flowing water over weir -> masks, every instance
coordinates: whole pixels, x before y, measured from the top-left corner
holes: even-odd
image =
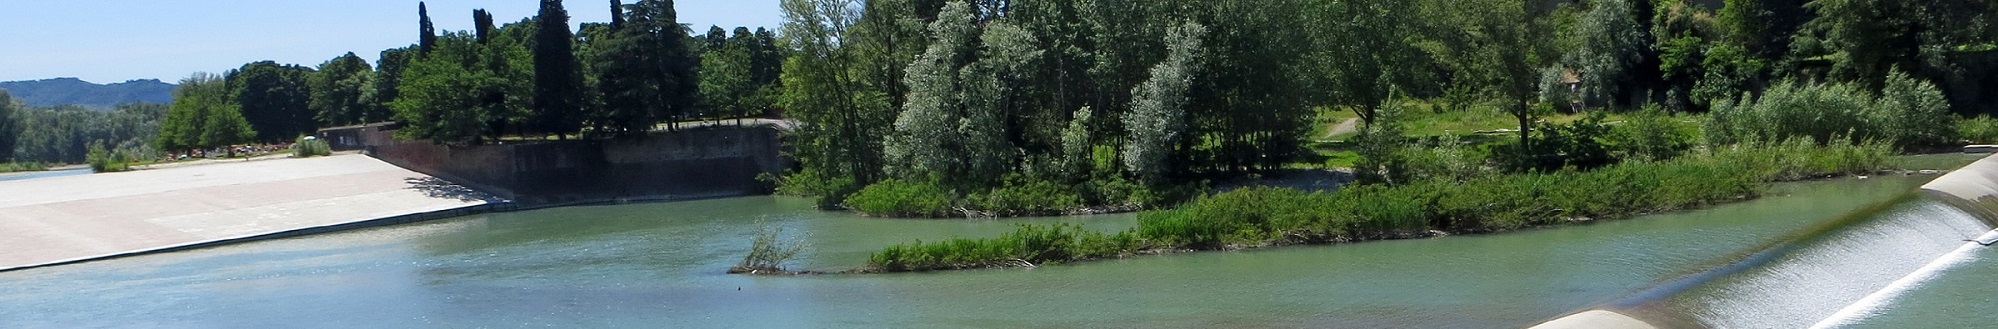
[[[809,199],[766,197],[564,208],[482,215],[0,273],[0,328],[145,327],[333,327],[395,328],[530,327],[791,327],[840,328],[956,327],[1329,328],[1469,328],[1524,327],[1584,309],[1601,309],[1633,326],[1774,328],[1810,326],[1845,311],[1859,316],[1832,322],[1861,328],[1987,327],[1996,313],[1998,253],[1980,246],[1950,266],[1929,266],[1990,226],[1939,199],[1909,193],[1935,176],[1890,176],[1777,184],[1765,198],[1706,209],[1499,234],[1226,252],[1165,255],[1036,268],[929,273],[758,277],[723,274],[742,257],[762,224],[806,235],[810,251],[794,264],[805,269],[836,270],[863,265],[869,253],[894,242],[997,235],[1020,223],[1072,222],[1090,230],[1121,230],[1137,224],[1132,215],[992,220],[888,220],[817,211]],[[1935,275],[1902,280],[1925,266]]]
[[[1993,231],[1998,202],[1998,157],[1990,157],[1938,178],[1892,203],[1865,209],[1793,234],[1790,238],[1753,253],[1736,256],[1734,262],[1608,304],[1601,309],[1556,321],[1557,327],[1572,325],[1600,327],[1598,319],[1637,319],[1646,323],[1627,327],[1712,328],[1829,328],[1877,325],[1877,316],[1902,317],[1901,327],[1937,327],[1935,320],[1956,321],[1976,327],[1995,325],[1993,313],[1954,310],[1964,305],[1989,304],[1990,297],[1959,295],[1936,300],[1906,299],[1910,292],[1938,293],[1928,286],[1965,266],[1992,268],[1997,254],[1987,245],[1998,239],[1998,231]],[[1947,306],[1909,309],[1896,304],[1926,301]],[[1961,303],[1966,296],[1986,303]],[[1943,280],[1965,286],[1963,280]],[[1998,308],[1984,305],[1982,311]],[[1989,279],[1995,275],[1978,273]]]

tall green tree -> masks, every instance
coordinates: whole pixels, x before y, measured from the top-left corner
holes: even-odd
[[[1459,2],[1446,2],[1435,19],[1454,23],[1452,33],[1460,33],[1465,39],[1462,47],[1452,47],[1444,52],[1443,61],[1456,63],[1453,74],[1465,82],[1496,96],[1499,108],[1513,116],[1519,124],[1520,148],[1517,152],[1530,152],[1532,147],[1530,138],[1536,115],[1531,104],[1538,94],[1539,70],[1554,63],[1555,57],[1549,43],[1553,35],[1540,13],[1517,1],[1501,0],[1471,0]]]
[[[1619,96],[1631,92],[1639,92],[1643,90],[1623,90],[1638,88],[1637,75],[1651,41],[1647,39],[1648,28],[1641,25],[1629,0],[1596,0],[1590,9],[1581,16],[1577,27],[1581,40],[1580,47],[1569,53],[1570,60],[1581,73],[1581,95],[1586,103],[1606,106],[1620,104]]]
[[[1321,96],[1332,103],[1353,110],[1366,124],[1372,124],[1378,109],[1394,91],[1414,89],[1431,80],[1426,70],[1412,69],[1431,61],[1413,42],[1423,29],[1416,1],[1390,0],[1360,0],[1320,3],[1315,7],[1318,29],[1324,32],[1315,34],[1318,52],[1313,54],[1315,61],[1321,64],[1319,78],[1330,80],[1321,83],[1330,95]]]
[[[404,126],[396,132],[403,138],[429,139],[436,143],[462,145],[481,143],[490,130],[489,123],[491,113],[482,109],[489,104],[490,95],[504,95],[504,79],[487,70],[479,55],[482,48],[471,34],[447,32],[439,38],[435,50],[411,62],[402,76],[400,96],[390,103],[396,118]]]
[[[700,96],[707,104],[721,114],[733,116],[748,116],[755,110],[761,109],[757,106],[756,94],[759,88],[755,83],[752,70],[752,57],[747,45],[733,42],[725,42],[722,46],[708,49],[702,54],[700,76]]]
[[[314,113],[310,106],[311,95],[306,76],[312,73],[312,69],[296,65],[280,65],[271,61],[261,61],[247,64],[227,74],[228,83],[242,109],[242,115],[258,133],[257,140],[266,141],[277,141],[290,140],[301,134],[309,134],[316,131],[317,125],[314,121]]]
[[[960,134],[959,127],[966,124],[960,69],[973,58],[972,40],[977,34],[974,14],[968,3],[955,2],[947,5],[938,19],[930,24],[931,46],[909,66],[905,84],[909,89],[908,99],[895,122],[895,133],[887,138],[885,152],[891,163],[890,171],[899,176],[938,174],[944,177],[961,177],[969,171],[962,160],[969,155],[964,145],[968,141]]]
[[[316,121],[323,126],[353,125],[366,122],[367,116],[377,104],[368,101],[366,94],[372,92],[373,68],[364,60],[350,52],[319,65],[316,72],[308,76],[308,85],[310,92],[309,106],[315,114]]]
[[[426,54],[433,50],[437,36],[433,25],[427,11],[427,5],[420,1],[419,4],[419,26],[420,32],[418,45],[421,53]]]
[[[854,30],[858,15],[844,0],[781,0],[780,5],[786,18],[780,35],[793,52],[782,69],[783,92],[779,103],[790,117],[805,123],[792,132],[797,148],[794,155],[806,170],[802,175],[844,180],[859,184],[871,183],[881,178],[883,165],[882,136],[891,131],[895,116],[892,96],[878,85],[870,85],[857,75],[858,49],[850,48],[846,40],[861,40]]]
[[[537,131],[565,136],[579,132],[582,126],[582,117],[583,82],[573,44],[575,37],[569,30],[569,17],[560,0],[542,0],[533,46],[534,88],[533,128]]]
[[[10,162],[14,160],[15,149],[18,143],[20,131],[18,114],[20,110],[18,104],[6,90],[0,90],[0,162]]]
[[[689,34],[685,26],[679,23],[676,9],[672,0],[639,0],[627,8],[625,36],[638,44],[637,49],[643,53],[640,57],[651,63],[642,67],[649,70],[643,80],[655,91],[647,104],[649,109],[645,115],[633,117],[619,118],[613,126],[627,133],[643,133],[662,120],[669,121],[668,128],[675,129],[671,122],[689,119],[698,103],[697,54],[691,53],[687,44]]]
[[[174,101],[168,108],[159,126],[159,132],[152,144],[163,150],[180,151],[224,147],[252,142],[257,134],[243,115],[237,99],[230,90],[223,76],[204,73],[197,73],[180,81],[174,93]]]
[[[1199,73],[1203,38],[1207,32],[1205,26],[1189,22],[1174,28],[1167,34],[1168,58],[1150,69],[1151,77],[1132,91],[1134,98],[1130,112],[1123,118],[1130,138],[1122,150],[1125,168],[1142,179],[1154,183],[1164,183],[1173,170],[1172,156],[1183,138],[1187,138],[1186,107],[1192,82]]]
[[[411,45],[403,47],[386,49],[380,53],[372,83],[373,92],[370,98],[372,102],[371,111],[362,114],[365,122],[380,122],[390,120],[394,114],[388,104],[398,98],[401,78],[409,63],[416,59],[418,52],[417,46]]]

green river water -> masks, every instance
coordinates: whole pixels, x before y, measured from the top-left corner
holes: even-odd
[[[813,210],[808,199],[769,197],[564,208],[493,214],[0,273],[0,328],[144,327],[197,328],[222,327],[668,327],[672,328],[775,327],[791,328],[972,327],[1254,328],[1263,327],[1376,328],[1481,328],[1526,326],[1585,308],[1612,307],[1676,314],[1690,322],[1727,326],[1754,326],[1756,322],[1730,322],[1741,307],[1770,301],[1751,297],[1811,289],[1771,288],[1767,294],[1734,294],[1743,286],[1768,285],[1756,269],[1710,274],[1734,264],[1783,264],[1794,257],[1757,257],[1758,252],[1802,238],[1811,227],[1838,227],[1866,209],[1921,208],[1907,193],[1934,176],[1896,176],[1778,184],[1766,198],[1708,209],[1513,233],[1247,251],[1164,255],[1049,267],[936,273],[757,277],[724,274],[746,251],[761,222],[803,234],[811,248],[793,267],[836,271],[862,265],[870,251],[898,242],[997,235],[1019,223],[1071,222],[1106,232],[1135,226],[1134,215],[998,220],[898,220],[865,218]],[[1916,290],[1909,295],[1951,303],[1992,293],[1994,260],[1959,269],[1983,274],[1944,277],[1971,290]],[[1864,323],[1890,327],[1934,323],[1936,313],[1890,307]],[[1985,302],[1959,310],[1989,316],[1998,306]],[[1799,317],[1828,312],[1812,303]]]

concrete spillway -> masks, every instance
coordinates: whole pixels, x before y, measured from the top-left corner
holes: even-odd
[[[1839,328],[1858,322],[1897,302],[1898,297],[1963,264],[1998,238],[1993,223],[1998,221],[1998,156],[1988,157],[1933,180],[1898,201],[1854,213],[1825,226],[1800,228],[1793,238],[1710,270],[1629,298],[1542,324],[1548,328],[1577,325],[1606,328],[1679,327],[1749,328],[1770,327]]]
[[[462,187],[360,155],[343,155],[317,158],[247,161],[129,172],[0,181],[0,247],[0,271],[59,264],[321,230],[461,214],[486,204],[492,199]]]

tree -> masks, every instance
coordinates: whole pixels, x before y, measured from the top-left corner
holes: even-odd
[[[472,36],[464,33],[448,32],[440,37],[436,50],[410,63],[403,75],[400,91],[401,95],[391,103],[397,121],[404,124],[397,132],[401,138],[430,138],[434,143],[462,145],[481,143],[490,129],[488,124],[492,114],[485,109],[492,95],[503,95],[504,79],[487,70],[479,55],[481,49]]]
[[[1395,89],[1412,89],[1429,80],[1425,70],[1409,69],[1426,63],[1425,53],[1410,42],[1421,29],[1421,21],[1413,15],[1418,12],[1415,1],[1391,0],[1362,0],[1342,2],[1325,2],[1315,8],[1324,32],[1316,34],[1316,62],[1321,63],[1319,78],[1331,80],[1322,83],[1330,94],[1321,97],[1352,110],[1366,123],[1371,125],[1380,106],[1386,102]]]
[[[175,91],[174,101],[168,108],[159,125],[159,132],[152,144],[159,148],[169,150],[207,149],[247,143],[254,140],[256,133],[242,114],[236,98],[230,91],[223,76],[205,73],[197,73],[180,81]]]
[[[1919,55],[1923,46],[1919,31],[1924,29],[1911,6],[1917,6],[1917,2],[1886,0],[1825,0],[1812,2],[1805,6],[1817,13],[1817,17],[1807,23],[1807,27],[1823,35],[1823,44],[1833,53],[1834,63],[1833,73],[1839,78],[1858,82],[1867,89],[1876,90],[1882,87],[1885,77],[1894,70],[1922,72]]]
[[[376,104],[366,101],[366,93],[370,93],[373,70],[366,61],[350,52],[321,64],[316,72],[308,76],[308,85],[310,92],[309,106],[315,114],[315,118],[320,125],[329,126],[350,125],[366,122],[366,118]]]
[[[649,132],[660,121],[675,121],[687,118],[698,104],[699,84],[695,74],[697,57],[688,51],[686,42],[688,38],[686,29],[677,22],[677,15],[670,0],[643,0],[616,9],[618,2],[613,2],[616,17],[606,38],[594,41],[592,46],[597,78],[604,105],[589,116],[598,130],[619,135],[640,135]]]
[[[311,96],[306,77],[313,70],[297,65],[280,65],[271,61],[261,61],[247,64],[227,74],[227,81],[236,98],[236,103],[242,107],[242,115],[258,133],[256,140],[267,141],[290,140],[299,135],[315,132],[317,127],[314,121],[314,114],[310,106]]]
[[[705,51],[701,58],[700,95],[709,105],[723,114],[735,116],[749,116],[756,107],[754,98],[759,86],[753,80],[751,51],[744,45],[731,42]]]
[[[862,40],[853,30],[858,14],[849,7],[847,0],[781,0],[780,5],[786,18],[781,35],[792,52],[782,68],[783,91],[779,103],[790,117],[805,123],[792,132],[797,144],[794,154],[806,171],[796,174],[843,180],[853,184],[867,184],[880,180],[883,169],[882,136],[892,128],[895,117],[893,97],[882,85],[870,85],[854,74],[858,69],[858,51],[843,40]],[[826,201],[836,201],[844,195],[831,195]],[[842,188],[857,190],[859,186],[846,186]],[[824,193],[850,193],[831,190]]]
[[[1167,35],[1168,53],[1167,59],[1151,68],[1151,77],[1132,91],[1133,99],[1130,112],[1123,118],[1129,139],[1123,150],[1123,159],[1126,170],[1149,182],[1162,184],[1172,171],[1171,155],[1187,131],[1185,120],[1189,89],[1196,75],[1201,59],[1202,39],[1207,32],[1205,27],[1196,23],[1186,22],[1172,29]]]
[[[1805,8],[1806,0],[1725,0],[1723,6],[1718,10],[1716,22],[1722,30],[1727,32],[1726,38],[1728,42],[1741,47],[1756,58],[1765,61],[1776,61],[1789,52],[1791,48],[1791,39],[1810,18],[1810,14]]]
[[[1587,104],[1614,105],[1619,95],[1637,90],[1623,90],[1619,88],[1638,87],[1634,84],[1638,67],[1645,59],[1645,50],[1651,46],[1645,36],[1646,28],[1640,25],[1628,0],[1598,0],[1580,19],[1577,27],[1582,38],[1580,47],[1568,55],[1581,73],[1581,95]]]
[[[434,49],[436,38],[436,32],[427,13],[427,8],[426,3],[419,1],[419,26],[420,32],[418,46],[419,44],[420,53],[427,54]]]
[[[1458,63],[1454,69],[1457,77],[1498,97],[1500,108],[1515,117],[1520,127],[1520,147],[1516,152],[1531,152],[1530,136],[1534,122],[1535,113],[1529,103],[1538,95],[1539,71],[1553,62],[1547,41],[1551,39],[1543,21],[1519,2],[1503,0],[1475,0],[1451,3],[1438,19],[1459,24],[1456,28],[1465,38],[1463,47],[1453,47],[1445,51],[1444,60]]]
[[[371,99],[370,111],[363,114],[364,122],[380,122],[390,120],[394,114],[388,105],[400,96],[400,80],[409,63],[415,59],[418,50],[415,45],[386,49],[380,53],[372,83],[373,93]]]
[[[18,143],[20,133],[19,118],[19,106],[8,92],[0,89],[0,162],[9,162],[14,161],[15,149]]]
[[[960,69],[970,60],[973,53],[970,43],[976,32],[970,7],[967,3],[955,2],[946,6],[939,18],[930,25],[932,42],[929,48],[908,67],[905,83],[909,91],[908,98],[894,124],[895,133],[886,140],[885,152],[891,164],[890,173],[906,177],[935,174],[945,177],[961,177],[970,170],[963,165],[965,157],[964,138],[959,133],[959,126],[965,124],[964,96],[960,84]]]
[[[564,136],[579,132],[582,126],[581,105],[583,80],[573,45],[575,37],[569,30],[568,15],[560,0],[542,0],[533,47],[534,90],[533,126],[536,131]]]

